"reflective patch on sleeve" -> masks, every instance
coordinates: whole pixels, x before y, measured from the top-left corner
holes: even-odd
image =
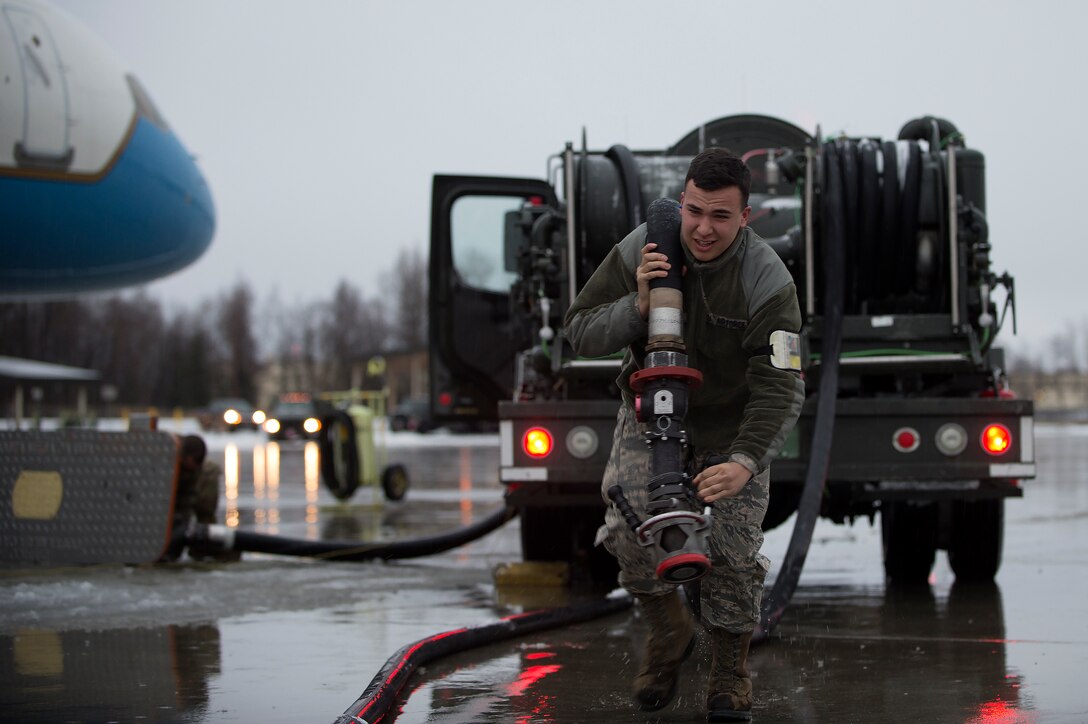
[[[793,370],[797,371],[801,369],[800,346],[800,336],[796,333],[779,330],[771,333],[770,340],[771,350],[770,361],[773,366],[779,369]]]

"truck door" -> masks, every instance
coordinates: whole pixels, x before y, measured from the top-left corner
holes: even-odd
[[[430,385],[432,409],[437,420],[456,423],[497,420],[497,401],[513,397],[515,353],[526,346],[525,341],[516,339],[511,317],[510,287],[516,278],[516,249],[510,248],[509,222],[526,203],[557,206],[554,190],[546,182],[531,179],[435,176],[433,186],[429,277]]]

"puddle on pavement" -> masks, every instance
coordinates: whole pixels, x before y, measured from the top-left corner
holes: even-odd
[[[106,568],[0,572],[0,712],[17,721],[238,721],[255,717],[267,722],[332,721],[359,696],[390,655],[409,642],[455,627],[490,622],[514,610],[560,604],[565,597],[495,589],[491,568],[518,558],[517,522],[461,550],[426,559],[389,564],[345,564],[246,556],[240,564],[187,564],[164,567]],[[1027,495],[1007,505],[1005,561],[996,586],[958,586],[943,559],[921,591],[890,591],[883,585],[879,527],[818,525],[799,591],[773,639],[752,651],[757,717],[763,721],[884,721],[988,722],[1088,720],[1088,698],[1080,678],[1088,666],[1088,627],[1082,611],[1088,583],[1088,448],[1076,434],[1047,432],[1038,438],[1039,479],[1027,484]],[[703,721],[705,640],[686,666],[676,702],[649,719],[634,711],[627,694],[643,629],[637,615],[627,613],[504,642],[431,663],[408,683],[397,722],[530,722]],[[281,450],[275,496],[267,478],[259,496],[253,451],[238,453],[237,522],[247,528],[297,537],[390,539],[427,535],[478,520],[500,505],[501,490],[493,479],[465,485],[473,470],[493,470],[489,453],[453,451],[427,464],[427,455],[414,456],[416,482],[404,504],[339,503],[308,482],[306,446]],[[790,536],[789,524],[769,533],[765,551],[779,561]]]

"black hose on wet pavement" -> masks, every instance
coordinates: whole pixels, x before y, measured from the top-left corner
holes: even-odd
[[[505,506],[490,515],[471,525],[433,536],[385,543],[347,541],[298,539],[233,529],[218,525],[198,526],[189,537],[189,543],[214,545],[224,550],[255,552],[353,562],[411,558],[432,555],[459,547],[489,534],[516,516],[516,508]]]
[[[398,694],[418,667],[444,656],[507,639],[553,628],[581,623],[625,610],[632,605],[632,598],[624,592],[618,592],[601,599],[553,609],[540,610],[509,616],[493,623],[442,632],[406,645],[389,658],[358,699],[334,720],[334,724],[376,724],[383,721],[397,702]]]
[[[757,643],[766,639],[778,624],[796,589],[818,518],[830,461],[838,388],[845,277],[845,210],[839,158],[834,141],[824,144],[823,154],[824,176],[823,201],[824,307],[820,375],[809,462],[790,542],[771,591],[762,602],[760,624],[753,636],[752,642]]]

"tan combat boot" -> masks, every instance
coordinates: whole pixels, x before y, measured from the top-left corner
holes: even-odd
[[[707,722],[728,722],[747,721],[751,720],[752,686],[747,660],[752,633],[736,634],[719,628],[711,628],[713,659],[708,685]]]
[[[634,678],[633,695],[643,711],[655,711],[667,705],[676,694],[678,669],[694,648],[696,636],[691,614],[678,592],[674,591],[664,596],[638,596],[643,616],[649,628],[639,674]]]

